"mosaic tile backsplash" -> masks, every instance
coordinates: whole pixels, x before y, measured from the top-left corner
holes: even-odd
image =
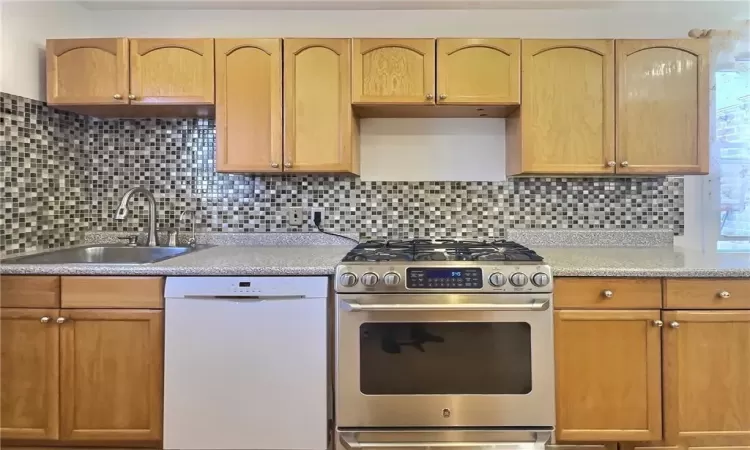
[[[370,182],[344,176],[258,176],[215,173],[213,121],[204,119],[177,119],[103,120],[55,111],[38,102],[2,94],[3,104],[4,218],[2,253],[13,254],[34,247],[47,248],[71,243],[80,231],[141,231],[147,222],[146,203],[142,197],[134,197],[130,218],[118,222],[112,217],[122,194],[127,189],[141,184],[152,191],[158,203],[158,227],[190,229],[189,219],[178,225],[179,214],[186,209],[197,210],[196,231],[261,232],[314,230],[312,222],[302,227],[289,227],[282,212],[288,207],[321,208],[325,210],[324,228],[332,231],[360,233],[363,237],[408,237],[434,235],[452,235],[477,238],[502,237],[504,228],[608,229],[637,229],[670,228],[681,235],[684,227],[683,179],[679,178],[530,178],[496,182]]]
[[[79,243],[88,225],[85,203],[90,196],[86,176],[89,161],[84,142],[87,129],[87,119],[78,115],[54,110],[39,102],[0,93],[0,158],[2,165],[0,172],[0,183],[2,187],[2,221],[0,237],[0,255],[58,247]]]

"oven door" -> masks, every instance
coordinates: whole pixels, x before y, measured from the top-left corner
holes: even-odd
[[[389,294],[385,295],[337,295],[336,372],[336,422],[338,427],[551,427],[554,423],[554,371],[551,294]]]

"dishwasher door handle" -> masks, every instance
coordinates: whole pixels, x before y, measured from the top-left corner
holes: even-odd
[[[209,300],[226,300],[240,302],[255,302],[281,300],[289,300],[304,299],[308,297],[301,295],[280,295],[276,296],[272,295],[257,295],[255,296],[243,294],[242,295],[230,296],[222,295],[224,296],[198,295],[187,295],[182,298],[186,299]]]

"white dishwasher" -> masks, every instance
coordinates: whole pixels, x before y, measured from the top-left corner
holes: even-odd
[[[326,450],[328,442],[328,342],[327,311],[328,279],[324,277],[169,277],[166,282],[165,295],[164,449]]]

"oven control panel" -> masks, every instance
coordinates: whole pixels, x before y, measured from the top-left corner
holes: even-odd
[[[408,289],[481,289],[483,285],[482,269],[478,268],[449,268],[408,268],[406,271],[406,285]]]

